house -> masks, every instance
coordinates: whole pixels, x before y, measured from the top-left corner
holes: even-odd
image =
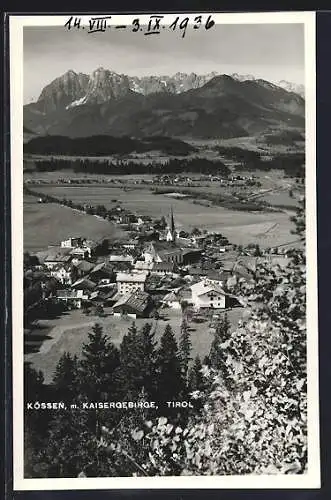
[[[211,282],[207,280],[203,280],[195,284],[190,287],[192,295],[191,300],[193,304],[196,309],[204,308],[213,309],[224,309],[226,306],[226,294],[222,288],[217,284]]]
[[[142,272],[140,273],[118,273],[116,277],[118,292],[121,294],[131,293],[138,290],[144,291],[147,274]]]
[[[182,308],[181,307],[180,299],[177,294],[173,291],[172,291],[165,295],[161,301],[163,307],[168,307],[172,309],[178,310]]]
[[[44,260],[44,264],[48,269],[52,269],[57,266],[62,265],[68,264],[72,259],[72,256],[65,253],[60,252],[56,252],[56,253],[49,254]]]
[[[142,317],[148,317],[152,304],[149,294],[143,291],[139,290],[135,290],[133,293],[131,292],[124,294],[113,306],[114,317],[119,317],[123,315],[126,315],[133,318]]]
[[[117,255],[113,254],[109,256],[109,262],[112,263],[116,264],[117,263],[127,263],[132,264],[134,259],[131,255]]]
[[[150,272],[153,268],[153,263],[151,262],[140,261],[136,261],[135,265],[134,266],[134,270],[138,272]]]
[[[93,291],[96,287],[96,283],[92,281],[86,277],[85,277],[78,280],[74,283],[72,285],[72,289],[79,289],[89,292]]]
[[[174,274],[175,272],[175,267],[174,263],[170,262],[156,262],[153,264],[152,262],[152,274],[154,274],[163,276],[169,274]]]
[[[74,265],[77,271],[77,276],[80,277],[87,275],[95,266],[95,264],[87,261],[85,260],[78,260]]]
[[[66,240],[61,241],[61,247],[64,248],[73,248],[82,246],[83,244],[84,239],[81,237],[71,237]]]
[[[64,265],[60,264],[54,266],[50,271],[50,276],[51,276],[64,285],[70,285],[72,284],[73,272],[72,267],[70,263],[68,263]]]
[[[126,242],[125,242],[122,244],[123,248],[132,250],[136,248],[139,244],[139,241],[137,240],[130,240]]]
[[[61,241],[61,248],[71,249],[71,255],[76,258],[81,259],[89,258],[92,256],[93,252],[97,245],[94,241],[90,240],[86,240],[85,238],[79,237],[71,237],[66,240]]]
[[[115,280],[115,274],[112,267],[111,267],[105,262],[101,262],[93,267],[89,274],[89,277],[92,281],[97,282],[102,279],[107,278],[114,278]]]
[[[90,257],[90,255],[88,249],[85,247],[76,247],[72,249],[70,253],[72,256],[74,258],[78,260],[82,259],[83,260]]]
[[[182,257],[183,265],[187,265],[198,262],[201,258],[201,253],[202,253],[201,249],[183,248],[182,251]]]
[[[57,290],[56,293],[56,297],[57,301],[64,303],[68,306],[80,309],[82,307],[82,303],[87,300],[88,300],[88,295],[82,290],[72,290],[64,289],[62,290]]]

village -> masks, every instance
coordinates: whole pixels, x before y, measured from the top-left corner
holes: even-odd
[[[272,258],[282,265],[286,265],[286,249],[273,249],[261,250],[257,244],[243,248],[232,244],[221,234],[195,228],[189,232],[177,229],[172,207],[168,216],[155,221],[150,217],[134,215],[118,206],[110,219],[128,233],[128,239],[111,241],[105,238],[102,242],[91,241],[81,236],[71,236],[37,255],[25,254],[24,271],[25,318],[28,323],[37,319],[39,307],[61,307],[68,310],[81,308],[86,315],[93,314],[100,316],[112,315],[116,318],[127,316],[133,318],[157,318],[162,315],[162,309],[185,310],[189,320],[199,320],[203,314],[217,316],[217,312],[241,306],[240,301],[232,292],[238,280],[251,280],[259,261]]]

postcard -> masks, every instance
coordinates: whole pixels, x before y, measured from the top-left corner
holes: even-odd
[[[9,15],[10,52],[13,389],[14,490],[51,490],[176,488],[320,488],[315,126],[315,12],[150,14]]]

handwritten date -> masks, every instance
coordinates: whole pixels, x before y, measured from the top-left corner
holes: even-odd
[[[145,35],[158,35],[164,30],[169,30],[180,33],[182,38],[184,38],[188,28],[192,28],[194,30],[203,29],[208,30],[215,25],[215,21],[213,20],[211,15],[207,16],[198,15],[193,18],[190,23],[190,18],[178,16],[169,24],[164,24],[164,15],[150,15],[148,22],[143,21],[139,18],[132,19],[132,22],[127,25],[117,25],[110,21],[113,16],[98,16],[89,18],[87,24],[83,25],[82,18],[71,16],[64,25],[67,30],[76,29],[74,30],[87,28],[87,33],[103,33],[111,29],[114,30],[127,30],[135,33],[139,32]]]

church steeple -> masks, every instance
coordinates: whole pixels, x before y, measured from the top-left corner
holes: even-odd
[[[176,229],[174,220],[173,209],[171,205],[171,207],[170,218],[167,230],[167,234],[166,237],[167,241],[170,241],[175,242],[176,238]]]

